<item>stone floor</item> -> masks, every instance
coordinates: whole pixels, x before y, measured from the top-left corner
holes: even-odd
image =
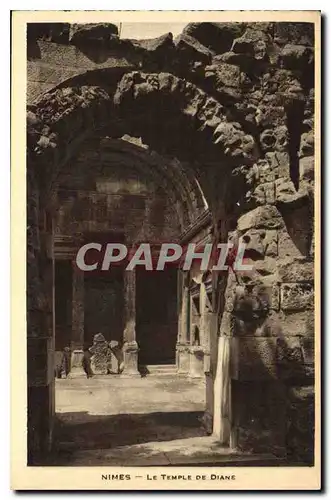
[[[83,378],[56,380],[56,402],[57,420],[54,433],[56,445],[54,456],[50,460],[50,465],[92,466],[109,465],[117,466],[178,465],[220,464],[224,465],[247,464],[256,465],[256,457],[235,453],[220,447],[214,437],[206,435],[202,422],[205,393],[204,381],[188,379],[176,376],[166,377],[122,378],[118,376],[102,376],[89,379]]]

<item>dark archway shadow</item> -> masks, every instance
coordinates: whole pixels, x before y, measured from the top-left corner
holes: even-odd
[[[205,436],[206,433],[202,425],[203,412],[157,412],[142,414],[94,415],[90,415],[86,412],[72,412],[57,414],[54,431],[54,449],[51,457],[49,456],[48,463],[39,465],[70,465],[70,459],[74,452],[85,450],[104,450],[144,443],[159,441],[170,441],[176,439],[182,439],[194,437]]]

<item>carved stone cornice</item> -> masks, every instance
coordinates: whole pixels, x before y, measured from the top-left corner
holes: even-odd
[[[188,227],[182,234],[180,238],[180,244],[184,244],[190,241],[200,230],[205,228],[206,227],[211,224],[211,213],[209,209],[205,211],[190,225]]]

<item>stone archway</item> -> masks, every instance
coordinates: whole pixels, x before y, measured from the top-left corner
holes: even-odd
[[[223,193],[230,188],[224,184],[224,172],[243,164],[252,165],[257,155],[254,139],[243,131],[239,125],[228,122],[220,104],[191,83],[167,73],[153,74],[134,72],[123,75],[112,94],[102,87],[83,85],[78,87],[62,86],[44,95],[28,112],[28,170],[27,183],[29,204],[28,209],[28,281],[29,285],[28,300],[29,351],[28,358],[32,373],[35,355],[42,350],[45,356],[44,363],[48,370],[41,388],[32,386],[29,395],[30,423],[29,421],[31,449],[44,446],[51,438],[52,427],[51,423],[53,391],[51,359],[52,345],[52,288],[54,264],[47,250],[47,244],[52,232],[52,211],[56,203],[57,178],[62,168],[72,159],[76,151],[92,136],[121,138],[126,134],[137,137],[162,154],[171,155],[194,165],[192,170],[185,172],[175,166],[161,167],[161,174],[166,178],[169,195],[173,195],[169,186],[173,186],[173,191],[187,211],[186,221],[190,220],[191,201],[190,195],[201,199],[201,189],[211,208],[213,221],[220,219],[219,202],[215,198],[217,179],[214,173],[211,179],[208,173],[208,164],[219,162],[218,187]],[[46,323],[48,334],[42,338],[35,334],[44,330]],[[32,444],[35,435],[40,435],[40,445]],[[44,434],[38,434],[38,425],[44,425]],[[44,403],[43,408],[35,404],[42,399]],[[215,239],[220,228],[214,223],[216,230]],[[146,117],[146,108],[152,111]]]
[[[91,135],[121,140],[125,134],[137,138],[158,154],[178,159],[172,166],[139,166],[164,184],[165,189],[180,204],[184,230],[182,241],[189,242],[198,228],[211,226],[214,241],[225,242],[231,228],[235,238],[246,238],[256,271],[238,283],[233,276],[214,276],[203,291],[212,295],[204,303],[207,324],[209,303],[217,306],[214,342],[210,354],[218,370],[208,387],[215,400],[209,409],[214,419],[214,430],[222,441],[227,441],[230,433],[233,446],[258,452],[273,449],[278,453],[300,454],[311,463],[313,431],[297,424],[299,414],[311,421],[314,375],[312,351],[313,327],[310,320],[313,294],[312,249],[314,153],[313,25],[296,23],[204,23],[189,25],[174,43],[170,34],[145,44],[118,40],[106,26],[78,27],[79,36],[62,34],[48,43],[31,43],[30,52],[33,69],[39,71],[39,57],[46,68],[58,49],[66,66],[54,80],[56,89],[44,84],[45,93],[28,108],[28,298],[29,438],[33,455],[50,441],[52,406],[52,373],[49,355],[52,351],[52,266],[47,250],[48,237],[52,229],[51,198],[56,191],[57,175]],[[193,199],[202,193],[211,212],[197,216]],[[83,69],[67,69],[75,58]],[[184,295],[188,299],[190,290],[186,285]],[[289,432],[286,425],[289,420],[293,431]],[[191,165],[182,171],[180,165]],[[261,421],[265,427],[260,434]]]

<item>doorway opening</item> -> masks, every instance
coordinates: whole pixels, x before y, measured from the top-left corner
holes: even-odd
[[[140,366],[147,365],[167,365],[171,364],[175,365],[176,359],[176,346],[178,331],[177,302],[177,268],[167,268],[163,272],[153,271],[147,271],[143,269],[137,269],[137,275],[136,302],[137,306],[136,313],[136,320],[137,340],[139,347],[138,361]]]

